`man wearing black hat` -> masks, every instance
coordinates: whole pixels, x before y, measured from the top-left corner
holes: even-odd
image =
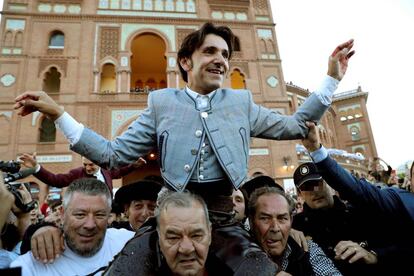
[[[327,184],[319,173],[314,163],[308,162],[299,166],[294,173],[294,182],[300,196],[304,199],[303,212],[299,213],[294,216],[292,227],[301,231],[320,246],[328,257],[334,260],[336,267],[345,275],[359,275],[364,272],[371,272],[376,267],[371,264],[378,262],[376,256],[367,248],[368,242],[366,241],[369,234],[363,231],[368,228],[364,227],[364,218],[359,211],[350,205],[343,202]],[[355,256],[355,250],[365,257],[355,263],[348,263]],[[342,248],[351,248],[348,250],[343,250]]]
[[[123,208],[125,214],[128,218],[128,221],[121,222],[112,224],[112,227],[119,228],[124,228],[135,232],[147,219],[149,217],[153,216],[156,205],[157,196],[162,186],[157,182],[149,180],[139,180],[138,182],[123,186],[116,192],[114,201]]]

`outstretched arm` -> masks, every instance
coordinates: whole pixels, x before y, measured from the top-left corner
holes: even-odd
[[[54,121],[64,113],[63,109],[48,95],[43,91],[27,91],[15,98],[15,103],[13,107],[14,109],[18,110],[18,115],[25,116],[37,111],[41,112],[49,118]]]
[[[309,128],[309,133],[306,139],[303,140],[303,144],[308,150],[320,173],[325,181],[333,188],[340,193],[341,197],[356,206],[364,206],[367,208],[375,210],[375,212],[381,212],[384,214],[401,217],[407,214],[401,211],[405,209],[397,191],[393,189],[380,189],[363,179],[357,179],[347,171],[339,165],[336,161],[329,157],[327,151],[320,143],[318,132],[314,123],[310,122],[306,122]]]
[[[336,89],[339,82],[344,76],[347,70],[349,60],[355,52],[352,49],[355,42],[351,39],[337,46],[329,58],[328,67],[328,76],[326,76],[320,87],[313,93],[307,99],[292,116],[282,115],[257,105],[251,99],[250,114],[251,136],[255,137],[271,139],[284,140],[298,139],[306,137],[308,130],[306,125],[306,121],[319,121],[332,102],[332,96]]]

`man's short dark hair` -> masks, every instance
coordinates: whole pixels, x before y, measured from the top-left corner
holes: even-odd
[[[177,55],[177,59],[181,75],[184,81],[188,83],[187,72],[180,66],[180,60],[184,58],[191,58],[192,54],[204,43],[205,37],[209,34],[214,34],[223,38],[226,42],[228,46],[229,50],[229,55],[228,59],[230,60],[232,55],[235,37],[233,33],[229,27],[225,26],[216,26],[211,23],[207,22],[198,30],[193,32],[186,36],[182,43]]]
[[[267,195],[276,194],[280,195],[284,197],[288,203],[289,207],[289,215],[292,215],[295,208],[295,204],[293,199],[290,196],[280,189],[274,187],[270,187],[266,186],[262,187],[255,190],[250,197],[248,205],[248,209],[249,219],[250,223],[252,223],[256,214],[257,204],[257,202],[260,196]]]

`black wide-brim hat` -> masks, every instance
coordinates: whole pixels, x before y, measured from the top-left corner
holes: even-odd
[[[279,184],[274,181],[274,179],[269,176],[264,175],[260,175],[251,179],[244,183],[242,187],[241,186],[241,190],[244,190],[246,195],[249,199],[251,195],[256,189],[263,187],[274,187],[279,189],[282,191],[284,191],[283,187]]]
[[[157,201],[158,194],[162,187],[160,183],[154,181],[148,180],[140,180],[138,181],[127,185],[121,186],[115,194],[114,202],[122,206],[129,203],[134,200],[148,200]]]

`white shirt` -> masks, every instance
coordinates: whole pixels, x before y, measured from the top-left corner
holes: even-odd
[[[98,168],[98,169],[94,174],[95,177],[99,180],[104,183],[106,183],[105,180],[105,179],[100,168]]]
[[[19,257],[11,263],[11,267],[22,267],[22,275],[27,276],[31,275],[36,276],[40,275],[45,276],[56,276],[60,275],[64,276],[85,275],[89,274],[100,268],[108,265],[115,255],[121,251],[127,241],[131,239],[134,235],[136,233],[125,229],[119,229],[109,228],[106,232],[104,242],[101,249],[94,255],[90,257],[83,257],[76,254],[67,246],[65,250],[60,257],[56,259],[53,263],[44,264],[34,259],[31,251]]]
[[[76,144],[79,140],[84,129],[84,125],[78,122],[71,116],[65,111],[59,118],[55,120],[56,129],[57,128],[61,130],[68,141],[72,145]],[[319,89],[314,92],[325,106],[329,106],[332,101],[332,97],[339,83],[338,80],[327,75],[323,81]],[[197,99],[198,93],[191,90],[187,87],[186,89],[190,94],[197,101],[197,105],[200,109],[199,100],[201,105],[208,103],[208,99],[204,96],[211,97],[216,92],[214,91],[206,95],[201,95],[200,100]]]
[[[187,86],[186,89],[187,91],[194,100],[196,100],[197,106],[198,109],[202,109],[207,107],[208,105],[209,99],[215,94],[216,90],[205,95],[200,94],[192,90]]]

